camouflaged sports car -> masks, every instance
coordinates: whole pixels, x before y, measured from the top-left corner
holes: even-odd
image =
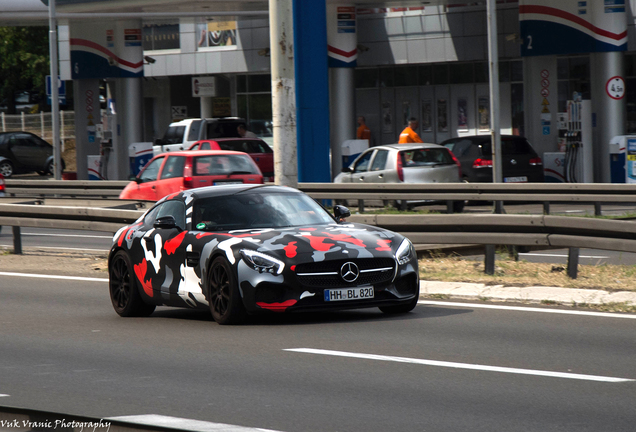
[[[260,312],[285,312],[379,307],[385,313],[405,313],[415,308],[419,295],[418,259],[411,242],[401,235],[381,228],[343,221],[351,215],[346,207],[335,206],[333,216],[311,198],[298,190],[286,187],[242,184],[192,189],[166,196],[133,224],[122,228],[115,235],[109,257],[110,296],[115,310],[120,316],[148,316],[160,305],[208,309],[219,324],[241,323],[248,314]]]

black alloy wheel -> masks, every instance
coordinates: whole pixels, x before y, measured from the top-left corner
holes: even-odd
[[[155,305],[146,304],[142,299],[131,271],[132,269],[128,255],[123,251],[119,251],[113,258],[109,266],[109,288],[111,300],[116,313],[123,317],[138,317],[151,315],[155,309]]]
[[[246,311],[242,302],[233,270],[227,260],[222,257],[217,257],[212,263],[210,269],[208,278],[210,311],[215,321],[219,324],[238,324],[244,321],[246,317]]]

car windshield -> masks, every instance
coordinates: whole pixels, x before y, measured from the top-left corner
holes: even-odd
[[[271,192],[259,188],[247,192],[231,195],[198,199],[194,205],[193,228],[203,231],[223,231],[260,228],[277,228],[334,223],[334,219],[318,204],[308,196],[301,193]]]

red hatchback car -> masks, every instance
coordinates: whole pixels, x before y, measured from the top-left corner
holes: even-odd
[[[223,150],[238,151],[248,153],[256,163],[263,174],[266,181],[274,182],[274,169],[273,152],[269,145],[262,140],[257,138],[216,138],[212,140],[201,140],[196,142],[190,146],[189,150]]]
[[[169,194],[198,187],[242,183],[263,184],[263,177],[257,165],[248,155],[242,152],[226,151],[175,151],[154,156],[133,181],[126,186],[119,196],[120,199],[135,199],[156,201]]]

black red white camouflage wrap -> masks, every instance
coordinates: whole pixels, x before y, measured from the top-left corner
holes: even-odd
[[[277,312],[360,308],[397,305],[413,301],[419,294],[419,282],[417,258],[414,252],[407,262],[399,265],[395,253],[405,238],[399,234],[381,228],[355,223],[336,223],[273,229],[269,228],[215,232],[197,230],[192,227],[192,208],[196,200],[210,194],[219,193],[218,187],[186,190],[166,197],[156,205],[172,200],[183,201],[186,211],[186,229],[158,229],[152,227],[152,209],[134,223],[119,230],[114,237],[109,260],[121,249],[127,253],[133,266],[135,283],[146,303],[150,304],[203,309],[208,309],[207,275],[210,264],[218,256],[224,256],[234,269],[244,306],[248,312],[271,311]],[[284,263],[280,274],[256,271],[246,263],[239,251],[247,249],[265,253]],[[339,302],[326,302],[324,296],[325,289],[355,287],[373,286],[375,293],[374,298]],[[343,265],[353,263],[358,270],[358,277],[352,283],[343,278]],[[282,187],[265,186],[279,191]]]

